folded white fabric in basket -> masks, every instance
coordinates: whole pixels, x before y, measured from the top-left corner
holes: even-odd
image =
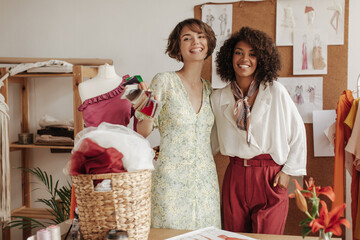
[[[151,147],[149,141],[142,137],[142,136],[131,129],[121,125],[112,124],[104,122],[97,127],[90,127],[86,128],[77,134],[75,138],[75,144],[72,152],[77,151],[83,139],[89,138],[100,146],[104,148],[114,148],[123,154],[123,160],[124,168],[129,172],[147,169],[154,170],[154,165],[153,160],[155,155],[154,151]]]

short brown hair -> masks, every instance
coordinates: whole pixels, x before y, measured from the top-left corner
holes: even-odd
[[[180,37],[182,29],[186,26],[188,26],[192,31],[197,32],[203,32],[205,35],[207,39],[208,49],[207,55],[205,59],[209,57],[213,52],[216,45],[216,41],[215,34],[211,27],[205,23],[200,20],[193,18],[189,18],[177,24],[176,26],[170,34],[168,40],[167,48],[165,52],[166,53],[172,58],[173,58],[179,61],[182,61],[182,56],[178,53],[180,53]]]

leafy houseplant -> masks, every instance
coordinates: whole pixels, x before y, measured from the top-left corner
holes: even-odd
[[[350,228],[350,224],[347,219],[341,218],[341,216],[346,206],[345,203],[341,205],[334,207],[329,213],[326,201],[320,200],[319,195],[323,195],[328,197],[330,201],[335,201],[335,194],[332,188],[329,186],[322,188],[319,186],[315,186],[313,178],[310,178],[308,182],[305,181],[307,189],[303,189],[298,183],[294,178],[294,180],[296,187],[295,193],[288,196],[292,198],[295,197],[296,204],[299,209],[306,214],[307,218],[306,218],[299,223],[302,228],[302,235],[304,239],[310,232],[315,233],[319,231],[319,239],[331,239],[333,234],[338,236],[342,234],[342,230],[340,224]],[[310,211],[309,213],[306,197],[311,205]]]
[[[50,219],[51,222],[47,222],[43,223],[36,220],[32,218],[21,216],[13,216],[14,220],[10,221],[7,226],[11,228],[14,227],[18,227],[21,229],[26,229],[30,230],[34,228],[46,228],[47,225],[58,224],[68,219],[69,218],[71,197],[71,185],[69,182],[65,185],[59,188],[59,180],[56,181],[54,186],[52,175],[47,175],[46,171],[42,171],[40,168],[36,167],[37,168],[29,169],[25,168],[24,170],[27,171],[38,178],[44,186],[46,190],[49,194],[49,198],[40,198],[35,201],[40,202],[46,205],[47,209],[52,215],[55,219]],[[34,190],[38,190],[38,188]]]

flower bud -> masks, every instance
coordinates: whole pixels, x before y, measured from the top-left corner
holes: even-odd
[[[306,213],[304,212],[308,211],[307,202],[305,198],[302,194],[297,188],[295,191],[295,199],[297,207],[303,212]]]

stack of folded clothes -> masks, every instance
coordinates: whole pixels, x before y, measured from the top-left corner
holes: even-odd
[[[61,121],[55,118],[48,115],[45,115],[40,119],[39,124],[41,128],[37,130],[37,134],[35,138],[35,144],[40,145],[45,145],[66,146],[73,146],[74,142],[74,130],[73,121]]]

